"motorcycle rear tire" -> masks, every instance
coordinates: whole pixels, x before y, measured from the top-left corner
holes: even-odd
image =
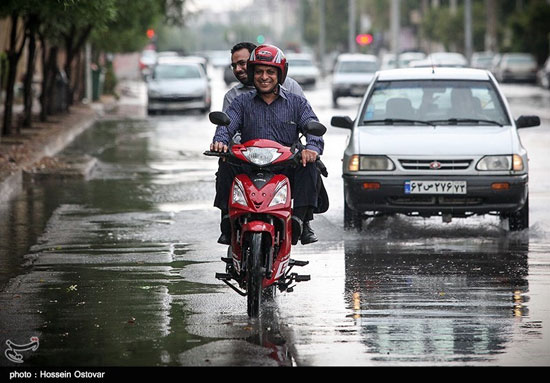
[[[262,299],[262,284],[265,272],[264,269],[262,253],[262,237],[261,233],[253,233],[250,239],[249,252],[247,258],[247,312],[249,317],[258,317],[260,310]]]

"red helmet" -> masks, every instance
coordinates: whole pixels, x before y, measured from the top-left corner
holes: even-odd
[[[288,70],[288,63],[284,54],[280,49],[275,46],[265,44],[257,47],[252,51],[247,64],[247,69],[249,81],[252,82],[254,71],[254,65],[264,65],[273,66],[279,69],[278,83],[283,84],[286,78]]]

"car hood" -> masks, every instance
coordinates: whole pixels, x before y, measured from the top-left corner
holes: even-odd
[[[359,126],[360,134],[359,150],[361,154],[380,154],[401,156],[406,155],[415,156],[438,155],[444,156],[465,155],[512,154],[515,147],[511,127],[487,126],[439,126],[435,127],[425,126],[371,126]]]
[[[194,95],[201,94],[205,89],[207,85],[206,81],[203,79],[188,79],[176,80],[173,79],[169,80],[159,80],[153,81],[148,84],[149,91],[157,92],[158,94],[165,95]]]
[[[307,76],[305,75],[311,76],[315,76],[319,74],[319,70],[315,67],[295,67],[297,68],[289,69],[288,74],[290,76]]]
[[[372,80],[374,76],[374,73],[334,73],[332,82],[338,84],[369,84]]]

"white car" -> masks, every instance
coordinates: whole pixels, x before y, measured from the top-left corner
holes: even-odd
[[[320,72],[314,62],[312,55],[304,53],[287,53],[286,57],[288,64],[288,75],[302,86],[314,86],[319,78]]]
[[[424,217],[441,216],[447,222],[454,217],[466,217],[474,215],[495,214],[508,220],[510,231],[527,229],[529,222],[528,157],[517,133],[517,129],[541,124],[537,116],[521,116],[515,121],[497,82],[489,71],[465,68],[437,68],[411,68],[382,71],[377,73],[363,100],[357,116],[353,122],[349,116],[332,117],[332,126],[351,129],[348,146],[345,150],[343,162],[344,196],[344,227],[349,228],[361,228],[364,217],[395,213]]]
[[[147,89],[148,101],[147,108],[149,115],[158,111],[172,111],[181,110],[198,109],[205,113],[211,110],[211,91],[208,79],[202,65],[185,58],[175,57],[166,57],[158,60],[147,83]]]
[[[373,55],[361,54],[342,54],[337,58],[332,77],[332,85],[331,83],[333,105],[336,106],[339,97],[363,97],[379,66],[377,57]]]
[[[437,52],[429,55],[424,59],[420,60],[410,61],[409,66],[412,67],[453,67],[468,67],[468,62],[465,56],[460,53],[448,52]]]

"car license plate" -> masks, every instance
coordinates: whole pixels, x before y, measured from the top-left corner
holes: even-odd
[[[405,182],[404,186],[404,190],[405,194],[466,194],[467,190],[467,185],[466,181],[443,181],[427,180],[425,181],[411,180]]]

